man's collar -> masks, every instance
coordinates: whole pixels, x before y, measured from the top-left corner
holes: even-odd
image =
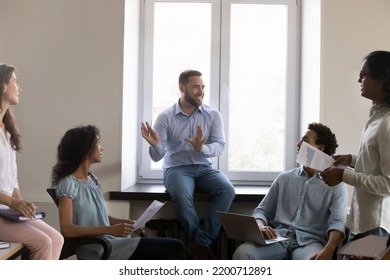
[[[180,113],[186,115],[182,109],[180,105],[180,100],[179,98],[175,105],[175,115],[179,114]],[[198,112],[203,113],[204,109],[204,108],[202,103],[195,111],[196,112]]]

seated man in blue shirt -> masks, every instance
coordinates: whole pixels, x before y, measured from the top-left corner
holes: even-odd
[[[149,153],[152,160],[157,162],[163,158],[164,180],[165,187],[171,196],[174,209],[177,217],[186,231],[191,242],[186,248],[190,256],[195,259],[210,259],[214,258],[209,248],[217,236],[221,225],[215,211],[228,211],[235,196],[235,190],[228,178],[221,172],[212,167],[212,157],[221,156],[225,148],[225,142],[222,118],[218,111],[208,106],[203,104],[204,86],[201,72],[194,70],[188,70],[181,73],[179,77],[179,87],[181,94],[178,102],[160,114],[155,121],[154,128],[147,122],[141,124],[141,132],[143,137],[150,145]],[[201,225],[194,206],[193,195],[196,186],[199,191],[209,193],[212,198],[211,204],[203,223]]]
[[[261,230],[266,239],[274,239],[278,235],[289,238],[266,246],[262,246],[247,242],[242,244],[238,247],[233,256],[234,259],[302,260],[315,259],[331,259],[336,248],[345,237],[345,226],[347,215],[347,192],[346,185],[342,183],[333,188],[328,187],[319,175],[319,171],[306,166],[302,166],[279,174],[271,186],[267,194],[257,207],[252,214],[256,219]],[[308,130],[297,144],[298,152],[303,141],[304,141],[331,156],[335,153],[338,144],[335,136],[327,126],[319,123],[312,123],[308,125]]]

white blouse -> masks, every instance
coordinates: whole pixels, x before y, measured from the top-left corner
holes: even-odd
[[[11,196],[14,190],[14,188],[18,188],[17,172],[16,157],[16,153],[14,149],[12,149],[10,142],[10,135],[8,132],[5,136],[2,130],[0,130],[0,192],[5,194]],[[0,204],[0,209],[8,208],[9,207],[3,204]]]
[[[388,147],[390,142],[390,107],[386,106],[379,105],[371,107],[370,116],[362,136],[358,155],[353,157],[352,167],[353,165],[355,170],[345,169],[343,176],[343,181],[350,185],[354,186],[350,215],[348,217],[348,227],[353,234],[362,233],[377,227],[381,227],[390,233],[390,151]]]

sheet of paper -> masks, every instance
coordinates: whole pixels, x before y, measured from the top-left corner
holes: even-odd
[[[326,154],[320,150],[313,146],[303,141],[300,148],[299,152],[297,156],[296,162],[314,169],[317,170],[322,171],[331,166],[335,161],[332,157]]]
[[[138,229],[146,224],[152,217],[155,213],[159,211],[159,209],[167,202],[160,202],[156,200],[154,200],[151,204],[143,213],[135,222],[133,225],[134,226],[134,230]]]

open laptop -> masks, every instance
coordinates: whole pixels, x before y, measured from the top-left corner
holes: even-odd
[[[253,242],[253,243],[261,245],[266,245],[284,240],[288,238],[280,237],[278,235],[277,239],[265,239],[257,223],[255,218],[252,216],[234,213],[227,212],[217,211],[217,214],[222,224],[222,226],[228,238],[236,240]]]

